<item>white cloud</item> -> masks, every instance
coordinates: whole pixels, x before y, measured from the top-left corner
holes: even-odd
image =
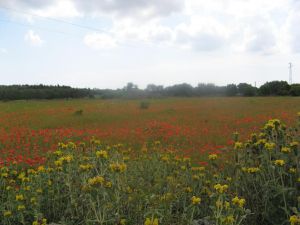
[[[116,47],[120,43],[139,41],[194,50],[199,51],[214,51],[226,49],[233,52],[248,52],[256,54],[274,54],[287,51],[300,52],[300,5],[299,0],[209,0],[94,0],[85,1],[81,0],[30,0],[26,1],[18,0],[0,0],[3,5],[16,9],[25,10],[35,15],[58,18],[74,18],[83,17],[96,20],[104,17],[113,24],[108,29],[111,34],[87,34],[84,40],[85,45],[99,49]],[[183,20],[179,19],[171,26],[164,24],[163,19],[168,18],[175,18],[186,17],[187,19]],[[31,21],[38,18],[27,16],[27,20]],[[39,36],[36,42],[41,44]]]
[[[71,0],[61,0],[57,1],[53,1],[56,2],[52,5],[50,5],[42,9],[36,9],[32,12],[36,15],[44,17],[59,18],[68,18],[77,17],[81,16],[81,14],[75,7],[75,6]]]
[[[74,0],[76,7],[85,13],[104,14],[109,14],[109,15],[113,14],[117,16],[133,17],[140,18],[149,18],[159,16],[167,16],[175,12],[181,11],[184,7],[184,0],[123,0],[92,0],[86,1],[78,0]]]
[[[292,52],[299,53],[300,51],[300,27],[300,2],[298,2],[290,13],[288,18],[287,21],[285,33],[289,34],[288,35],[287,39],[290,43],[290,49]]]
[[[44,42],[40,37],[40,36],[33,31],[34,30],[29,30],[25,35],[24,40],[29,43],[33,46],[41,46]]]
[[[84,43],[89,47],[95,49],[109,49],[113,48],[117,46],[117,43],[115,39],[111,36],[107,34],[99,33],[90,33],[92,34],[87,34],[84,38]]]

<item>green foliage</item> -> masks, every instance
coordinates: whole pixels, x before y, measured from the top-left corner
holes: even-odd
[[[263,225],[274,224],[274,225],[287,224],[289,219],[292,215],[297,214],[297,210],[300,210],[300,165],[299,138],[298,127],[287,129],[285,125],[278,120],[270,120],[264,127],[260,134],[252,134],[251,138],[246,143],[236,142],[234,152],[234,166],[230,166],[226,167],[230,175],[234,174],[233,178],[236,191],[246,199],[247,205],[253,214],[249,216],[247,224],[259,224]]]

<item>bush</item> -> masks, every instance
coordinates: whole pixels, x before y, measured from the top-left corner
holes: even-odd
[[[76,116],[80,116],[83,115],[83,110],[81,109],[74,112],[75,117]]]
[[[140,101],[140,107],[139,105],[140,109],[148,109],[150,106],[150,102],[146,101],[142,101],[141,103]]]

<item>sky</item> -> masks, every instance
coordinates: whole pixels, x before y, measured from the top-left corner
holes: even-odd
[[[195,86],[199,83],[214,83],[218,85],[245,82],[259,86],[267,81],[278,80],[289,80],[288,62],[293,62],[293,83],[300,82],[300,0],[156,0],[0,0],[0,84],[61,84],[76,87],[103,88],[121,88],[131,81],[143,89],[149,83],[165,86],[182,83],[188,83]]]

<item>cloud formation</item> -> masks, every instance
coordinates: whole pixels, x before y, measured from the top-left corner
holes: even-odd
[[[91,1],[73,0],[77,8],[86,13],[107,14],[113,14],[118,16],[139,17],[144,17],[148,18],[156,16],[167,16],[175,12],[178,12],[182,10],[184,6],[184,0],[125,0],[127,1],[121,0],[89,0]]]
[[[20,0],[0,0],[1,5],[18,9],[23,9],[41,16],[60,18],[71,18],[86,17],[95,19],[103,17],[111,21],[112,26],[108,28],[108,34],[86,34],[83,40],[87,46],[98,49],[115,47],[128,41],[142,41],[148,43],[162,44],[179,48],[194,50],[200,52],[214,51],[226,49],[233,52],[246,52],[254,54],[274,54],[285,51],[300,52],[300,2],[296,0],[243,0],[239,1],[233,0],[128,0],[91,0],[87,1],[79,0],[47,0],[43,1],[35,0],[24,1]],[[165,23],[166,20],[175,20],[174,24]]]
[[[33,46],[41,46],[44,42],[45,41],[41,39],[39,35],[34,32],[33,30],[29,30],[26,34],[25,33],[24,40],[29,43]]]

